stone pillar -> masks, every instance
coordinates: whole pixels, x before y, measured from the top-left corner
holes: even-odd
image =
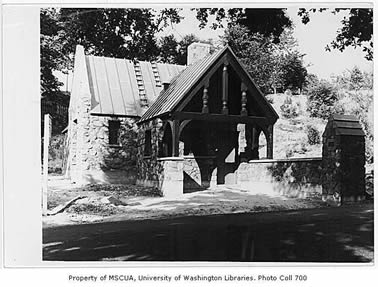
[[[267,158],[269,159],[273,159],[273,125],[269,125],[267,131],[266,137],[267,147]]]
[[[162,193],[164,197],[175,198],[179,197],[183,195],[183,167],[184,161],[182,157],[170,157],[168,158],[164,158],[160,159],[160,163],[162,167],[161,175],[160,173],[159,178],[159,188]]]
[[[322,189],[322,196],[324,201],[333,201],[340,205],[344,201],[357,201],[365,199],[365,136],[358,119],[353,116],[343,115],[333,115],[329,120],[323,134],[323,141],[322,154],[323,158]]]

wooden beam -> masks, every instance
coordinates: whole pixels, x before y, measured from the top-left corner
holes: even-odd
[[[247,123],[254,123],[260,126],[266,126],[268,123],[268,119],[264,117],[249,116],[233,115],[216,114],[206,113],[184,112],[177,112],[172,114],[172,118],[178,120],[190,119],[195,120],[211,121],[224,122]]]
[[[229,57],[230,65],[231,63],[235,71],[243,82],[244,82],[247,87],[247,89],[251,92],[254,90],[258,93],[263,97],[265,96],[260,92],[259,92],[258,88],[253,85],[255,85],[248,74],[241,66],[237,61],[237,60],[232,57]],[[268,106],[270,105],[265,98],[255,97],[255,98],[259,104],[260,104],[264,111],[264,113],[269,112],[270,116],[266,118],[272,123],[276,122],[278,118],[278,115],[272,107],[272,109]]]
[[[211,77],[223,64],[226,58],[226,56],[225,55],[220,58],[210,70],[205,74],[201,80],[192,87],[190,92],[184,98],[182,102],[178,105],[177,110],[177,111],[181,111],[188,103],[199,90],[209,81]]]
[[[229,110],[228,112],[228,89],[229,83],[228,85],[229,80],[228,65],[228,64],[226,61],[223,66],[222,81],[222,114],[228,114]]]
[[[269,125],[267,129],[267,158],[269,159],[273,159],[273,125]]]
[[[247,88],[246,86],[242,81],[241,85],[241,89],[242,93],[241,98],[241,110],[240,114],[243,116],[247,116],[248,115],[248,111],[246,107],[247,107]]]
[[[202,101],[203,99],[202,113],[209,113],[208,102],[209,97],[208,92],[209,85],[209,81],[207,81],[204,86],[203,94]]]
[[[191,122],[191,119],[185,119],[187,120],[183,120],[180,124],[179,133],[180,136],[183,130],[186,126],[188,124]]]
[[[178,157],[179,155],[179,140],[180,128],[180,124],[179,120],[175,119],[176,120],[171,121],[172,129],[172,156],[174,157]]]

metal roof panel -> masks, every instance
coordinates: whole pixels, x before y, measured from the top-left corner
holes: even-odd
[[[140,92],[138,88],[138,84],[133,62],[129,60],[94,56],[86,56],[86,61],[91,97],[91,113],[98,115],[107,115],[130,116],[132,117],[137,116],[141,117],[145,111],[141,106],[140,96]],[[155,78],[151,63],[147,62],[139,62],[141,67],[141,71],[143,83],[143,87],[150,106],[154,102],[160,93],[162,86],[158,87]],[[166,81],[170,81],[172,77],[176,76],[179,71],[183,70],[185,66],[166,64],[158,64],[158,77],[162,78]],[[161,71],[165,71],[165,75],[161,75]]]

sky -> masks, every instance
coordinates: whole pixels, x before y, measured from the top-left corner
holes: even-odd
[[[291,7],[287,9],[287,13],[294,25],[294,36],[298,42],[298,49],[301,53],[305,54],[304,59],[305,64],[309,72],[317,75],[321,78],[329,79],[332,74],[337,75],[348,69],[350,69],[356,66],[365,71],[373,71],[373,62],[365,59],[361,48],[355,49],[351,47],[346,48],[343,52],[336,50],[329,52],[325,50],[326,45],[331,43],[331,41],[335,39],[338,29],[342,28],[341,21],[347,13],[342,11],[336,15],[327,10],[321,13],[315,13],[310,15],[310,22],[306,24],[302,23],[300,18],[297,14],[299,7]],[[212,38],[215,39],[224,32],[221,30],[212,30],[208,28],[201,30],[198,27],[198,22],[195,17],[194,12],[188,9],[184,9],[183,14],[184,18],[180,24],[166,30],[164,34],[172,33],[178,38],[191,33],[196,34],[199,38],[204,39]]]

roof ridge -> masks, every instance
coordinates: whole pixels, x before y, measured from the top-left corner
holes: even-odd
[[[133,62],[133,63],[138,62],[144,62],[152,64],[152,63],[157,64],[169,65],[173,65],[183,67],[187,67],[187,65],[175,64],[170,63],[162,62],[151,60],[152,61],[144,60],[132,59],[120,57],[111,57],[95,55],[85,55],[85,57],[89,57],[104,58],[116,59],[123,60],[127,60]]]

